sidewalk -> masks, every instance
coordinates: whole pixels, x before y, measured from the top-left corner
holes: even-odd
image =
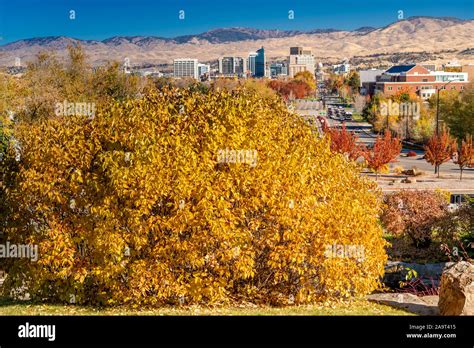
[[[474,175],[465,176],[461,182],[458,174],[443,174],[442,171],[439,179],[434,173],[425,173],[419,176],[409,176],[401,174],[399,175],[393,173],[389,174],[379,174],[377,182],[379,186],[385,192],[390,192],[402,190],[434,190],[438,189],[447,191],[453,194],[474,194]],[[375,174],[371,173],[364,173],[368,176],[375,180]],[[412,182],[410,184],[403,181],[407,178]]]

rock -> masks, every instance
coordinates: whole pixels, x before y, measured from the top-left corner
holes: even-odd
[[[438,315],[439,313],[438,308],[436,304],[438,300],[438,296],[433,296],[419,297],[413,294],[409,293],[381,293],[377,294],[372,294],[367,297],[368,300],[374,302],[382,304],[387,305],[421,315]]]
[[[398,289],[400,281],[406,281],[405,277],[408,272],[407,268],[415,270],[424,283],[429,286],[433,282],[435,286],[439,285],[440,280],[444,269],[451,267],[455,263],[449,262],[426,264],[409,263],[398,261],[388,261],[385,267],[385,275],[384,273],[383,283],[389,287]]]
[[[442,275],[441,280],[439,300],[438,306],[441,315],[474,315],[474,265],[468,262],[462,261],[445,270]]]
[[[431,295],[429,296],[423,296],[422,299],[425,303],[431,306],[437,307],[439,300],[439,296],[437,295]],[[439,313],[439,311],[435,311],[438,313]]]
[[[418,171],[414,168],[412,169],[406,170],[401,173],[405,174],[403,175],[416,176],[417,172]]]

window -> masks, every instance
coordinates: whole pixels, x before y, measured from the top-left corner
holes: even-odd
[[[456,87],[455,86],[451,86],[451,90],[456,90]]]
[[[428,82],[428,79],[424,78],[423,80],[422,78],[422,82]]]
[[[393,88],[390,86],[386,88],[388,89],[386,90],[390,90],[390,92]]]

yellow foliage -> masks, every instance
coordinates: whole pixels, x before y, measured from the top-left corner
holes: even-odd
[[[397,174],[401,174],[404,170],[403,166],[397,166],[393,168],[393,172]]]
[[[73,293],[77,303],[113,305],[125,303],[148,305],[203,303],[219,303],[242,300],[265,303],[287,303],[290,297],[296,304],[366,294],[378,287],[386,256],[378,216],[380,212],[380,194],[374,183],[360,176],[355,165],[332,153],[326,139],[317,139],[301,119],[291,114],[277,97],[262,97],[245,89],[214,91],[205,94],[183,89],[164,90],[147,94],[140,99],[104,103],[93,119],[76,116],[51,117],[33,122],[20,122],[14,131],[21,147],[21,161],[8,198],[16,213],[6,232],[12,242],[39,244],[39,259],[36,263],[18,259],[9,260],[6,292],[20,287],[35,299],[68,301]],[[221,150],[244,150],[256,155],[256,165],[230,158],[218,159]],[[340,250],[348,250],[353,245],[364,252],[356,258]],[[328,254],[329,246],[338,252]]]

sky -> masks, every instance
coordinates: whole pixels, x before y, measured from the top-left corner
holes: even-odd
[[[50,36],[67,36],[82,39],[100,40],[114,36],[150,35],[165,37],[172,37],[189,34],[196,34],[217,28],[240,26],[264,29],[301,30],[332,28],[337,29],[354,29],[364,26],[378,27],[387,25],[397,20],[400,13],[405,18],[412,16],[449,16],[465,19],[474,19],[474,0],[323,0],[151,0],[0,0],[0,45],[21,39]],[[75,19],[70,19],[70,10],[75,11]],[[289,19],[289,11],[294,11],[294,19]],[[179,19],[180,11],[184,11],[184,19]]]

